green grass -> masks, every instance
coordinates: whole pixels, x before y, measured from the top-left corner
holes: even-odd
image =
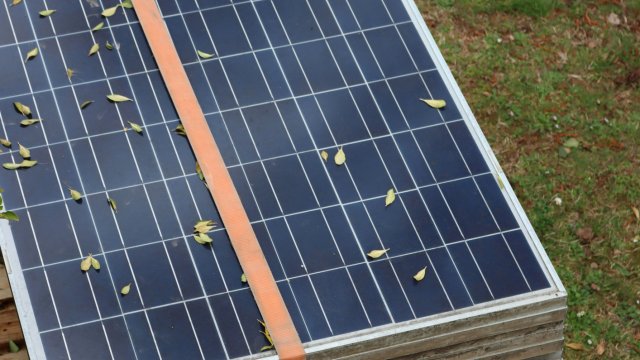
[[[497,156],[568,291],[568,311],[565,334],[567,343],[583,344],[584,350],[565,349],[565,357],[569,359],[598,358],[597,347],[601,343],[605,351],[599,358],[631,359],[640,357],[640,222],[631,209],[640,207],[640,1],[580,0],[423,0],[417,1],[441,50]],[[570,137],[576,138],[581,145],[564,158],[558,155],[559,147]],[[612,13],[617,14],[622,24],[613,26],[606,18]],[[586,228],[592,229],[593,236],[583,235]],[[562,198],[562,206],[554,203],[554,197]]]

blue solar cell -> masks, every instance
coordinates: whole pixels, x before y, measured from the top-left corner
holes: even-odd
[[[90,354],[97,359],[110,359],[112,358],[109,344],[105,332],[100,323],[90,323],[64,329],[63,333],[66,345],[68,348],[69,354],[71,358],[80,358],[84,357],[88,354]]]

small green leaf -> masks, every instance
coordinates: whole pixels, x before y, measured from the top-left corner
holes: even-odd
[[[39,51],[40,50],[36,47],[34,48],[28,52],[25,59],[25,63],[30,60],[34,58],[38,55]]]
[[[570,138],[568,138],[563,144],[564,147],[569,148],[578,148],[579,146],[580,145],[578,140],[572,137]]]
[[[394,202],[396,197],[395,192],[393,188],[392,188],[388,190],[387,193],[385,200],[385,206],[388,206]]]
[[[99,45],[98,43],[94,43],[90,49],[88,56],[91,56],[95,54],[99,51]]]
[[[102,29],[103,29],[104,25],[104,22],[101,22],[94,27],[92,29],[93,32],[98,31]]]
[[[0,138],[0,145],[5,146],[5,147],[10,148],[12,145],[11,141],[7,140],[9,139]]]
[[[84,101],[80,106],[80,109],[84,109],[94,102],[93,100],[88,100]]]
[[[117,205],[115,200],[111,198],[108,198],[107,201],[109,205],[116,214],[117,212]]]
[[[205,181],[205,179],[202,171],[200,166],[198,162],[196,162],[196,172],[198,176],[201,181]]]
[[[366,254],[368,256],[373,259],[376,259],[382,256],[390,250],[391,249],[382,249],[378,250],[373,250]]]
[[[244,273],[242,274],[240,279],[242,283],[247,283],[247,278],[245,274]]]
[[[346,156],[342,148],[343,147],[341,147],[334,157],[335,164],[341,166],[339,165],[343,165],[346,161]]]
[[[12,340],[9,340],[9,352],[12,353],[16,353],[20,351],[20,349],[18,345]],[[14,0],[14,5],[19,2],[23,0]]]
[[[29,116],[31,115],[31,111],[29,107],[19,102],[14,102],[13,104],[16,110],[20,113],[25,116]]]
[[[36,160],[24,160],[20,163],[20,167],[23,168],[30,168],[34,166],[38,163]]]
[[[13,170],[21,168],[21,164],[19,163],[3,163],[2,167],[8,170]]]
[[[201,220],[194,225],[194,233],[206,233],[211,231],[215,228],[215,224],[213,220]]]
[[[26,147],[19,143],[18,142],[19,148],[19,153],[24,159],[28,159],[31,157],[30,150]]]
[[[123,0],[120,5],[124,8],[128,9],[132,9],[133,8],[133,4],[131,0]]]
[[[24,119],[26,120],[22,120],[20,123],[21,126],[29,126],[40,122],[42,120],[38,119]]]
[[[114,47],[113,46],[109,41],[106,41],[105,46],[106,49],[111,51],[111,49],[112,51]]]
[[[273,349],[273,345],[266,345],[262,347],[261,346],[260,352],[262,352],[266,351],[271,350]]]
[[[209,59],[214,57],[216,55],[208,53],[207,53],[200,50],[197,50],[197,53],[200,58],[205,59]]]
[[[121,5],[119,4],[110,8],[104,9],[101,14],[102,16],[106,18],[107,17],[113,16]]]
[[[71,198],[75,201],[79,201],[82,199],[82,195],[79,191],[69,188]]]
[[[413,277],[415,281],[422,281],[424,278],[425,277],[427,268],[425,266],[424,268],[417,272]]]
[[[73,69],[69,68],[67,68],[66,71],[68,79],[71,80],[71,79],[75,73],[75,71]]]
[[[48,10],[43,10],[39,12],[39,15],[42,17],[47,17],[55,13],[56,11],[57,10],[50,9]]]
[[[128,122],[131,127],[131,129],[135,131],[136,133],[141,134],[143,133],[143,128],[139,125],[135,123],[128,121],[130,122]]]
[[[194,236],[194,240],[200,244],[209,244],[213,242],[213,239],[206,234],[195,234]]]
[[[91,258],[91,266],[96,270],[100,270],[101,264],[100,266],[100,262],[96,259],[92,257]]]
[[[19,221],[19,218],[14,212],[10,211],[5,211],[7,212],[0,213],[0,218],[12,221]]]
[[[173,130],[178,134],[183,136],[187,136],[187,135],[184,128],[182,124],[178,124],[176,128]]]
[[[112,102],[116,103],[120,102],[133,101],[127,97],[117,94],[109,94],[108,96],[107,94],[107,99]]]
[[[128,294],[130,292],[131,284],[131,282],[123,287],[122,288],[120,292],[123,296]]]
[[[443,108],[446,106],[446,102],[445,100],[425,99],[419,99],[422,101],[432,108],[439,109]]]
[[[80,266],[81,270],[85,272],[89,270],[91,268],[92,256],[90,253],[86,258],[82,260]]]
[[[328,161],[329,155],[327,151],[323,150],[322,150],[320,154],[322,159],[326,162]]]

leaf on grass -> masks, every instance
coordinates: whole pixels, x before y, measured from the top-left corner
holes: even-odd
[[[30,168],[34,166],[38,163],[36,160],[24,160],[20,163],[20,167],[23,168]]]
[[[29,126],[40,122],[42,120],[38,119],[24,119],[26,120],[22,120],[20,123],[21,126]]]
[[[446,106],[446,102],[445,100],[435,99],[419,99],[428,105],[429,106],[435,109],[440,109],[445,107]]]
[[[336,154],[334,158],[335,164],[341,166],[339,165],[343,165],[346,161],[346,156],[342,148],[343,147],[341,147]]]
[[[66,71],[67,76],[70,81],[73,76],[75,72],[73,69],[69,68],[67,68]]]
[[[19,153],[24,159],[28,159],[31,157],[30,150],[26,147],[19,143]]]
[[[241,282],[243,283],[247,283],[247,278],[245,274],[243,273],[240,278]]]
[[[86,100],[88,101],[85,101],[80,105],[80,109],[84,109],[94,102],[93,100]]]
[[[107,99],[112,102],[116,103],[130,101],[134,101],[129,98],[122,95],[116,94],[109,94],[108,96],[107,94]]]
[[[13,104],[16,110],[20,113],[25,116],[29,116],[31,115],[31,111],[29,107],[19,102],[14,102]]]
[[[111,198],[108,198],[107,201],[109,205],[116,214],[117,212],[117,205],[115,200]]]
[[[573,350],[577,350],[579,351],[584,350],[584,346],[582,344],[578,343],[568,343],[567,342],[566,347],[571,349]]]
[[[133,8],[133,4],[131,0],[123,0],[120,5],[124,8],[131,9]]]
[[[187,135],[184,128],[182,124],[178,124],[174,130],[178,135],[187,136]]]
[[[424,268],[417,272],[413,277],[415,281],[422,281],[424,278],[425,277],[427,268],[425,266]]]
[[[205,179],[202,171],[200,166],[198,162],[196,162],[196,172],[198,176],[201,181],[205,181]]]
[[[601,340],[597,346],[596,348],[596,352],[599,356],[603,355],[606,349],[606,344],[604,340]]]
[[[39,51],[40,50],[36,47],[34,48],[28,52],[25,59],[25,63],[30,60],[34,58],[38,55]]]
[[[95,54],[99,51],[99,45],[98,43],[94,43],[90,49],[88,56],[91,56]]]
[[[391,249],[381,249],[377,250],[373,250],[366,254],[368,256],[373,259],[376,259],[382,256],[390,250]]]
[[[640,220],[640,210],[638,208],[633,206],[632,209],[632,211],[634,215],[637,220]]]
[[[89,270],[91,267],[91,263],[92,255],[90,254],[84,259],[82,261],[80,265],[81,270],[85,272]]]
[[[571,153],[571,149],[567,147],[561,146],[560,146],[558,150],[558,154],[561,158],[565,158]]]
[[[9,139],[0,138],[0,145],[2,145],[8,148],[10,148],[12,145],[11,141],[7,140]]]
[[[13,0],[12,2],[12,6],[15,6],[21,3],[23,1],[21,0]]]
[[[91,266],[96,270],[100,270],[101,264],[100,266],[100,262],[96,259],[92,257],[91,258],[90,263],[91,261]]]
[[[108,50],[113,50],[114,47],[113,46],[109,41],[106,41],[105,44],[105,48]]]
[[[0,219],[4,219],[12,221],[19,221],[19,218],[14,212],[10,211],[5,211],[7,212],[0,213]]]
[[[55,13],[56,11],[57,10],[50,9],[48,10],[43,10],[39,12],[39,15],[42,17],[47,17]]]
[[[392,188],[388,190],[385,199],[385,206],[388,206],[394,202],[396,197],[395,192],[393,188]]]
[[[320,154],[323,160],[326,162],[328,161],[329,155],[327,151],[323,150]]]
[[[568,138],[563,144],[564,147],[569,148],[578,148],[579,146],[579,141],[576,139],[572,137],[570,138]]]
[[[214,54],[207,53],[200,50],[197,50],[197,53],[200,58],[205,59],[209,59],[214,57]]]
[[[71,188],[69,189],[71,198],[75,201],[80,201],[82,198],[82,194],[78,191],[74,189]]]
[[[16,353],[20,351],[20,349],[18,345],[12,340],[9,340],[9,349],[10,353]],[[23,0],[14,0],[14,6],[16,2],[17,3],[18,3]]]
[[[128,122],[131,127],[131,129],[135,131],[136,133],[141,134],[143,133],[143,128],[139,125],[135,123],[128,121],[130,122]]]
[[[122,288],[120,292],[122,295],[126,295],[130,292],[131,284],[130,282],[129,284],[128,284],[123,287]]]
[[[104,9],[101,14],[102,16],[106,18],[107,17],[113,16],[121,5],[119,4],[110,8]]]
[[[104,26],[104,22],[101,22],[94,27],[92,29],[93,32],[101,30]]]

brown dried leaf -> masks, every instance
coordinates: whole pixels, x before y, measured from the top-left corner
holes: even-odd
[[[596,348],[596,352],[599,356],[603,355],[606,349],[606,344],[604,340],[603,340],[601,341],[600,341]]]
[[[568,343],[564,346],[573,350],[580,351],[584,350],[584,346],[582,344],[578,343]]]
[[[588,227],[583,227],[585,228],[580,228],[576,230],[576,234],[579,238],[585,242],[589,242],[590,241],[594,238],[594,234],[592,228]]]

